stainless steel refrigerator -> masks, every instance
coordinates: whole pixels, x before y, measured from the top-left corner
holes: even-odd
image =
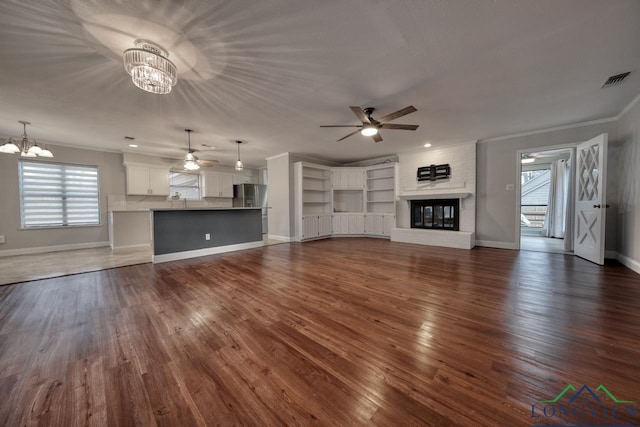
[[[267,193],[267,186],[259,184],[236,184],[234,187],[233,207],[262,207],[262,231],[265,235],[268,231]]]

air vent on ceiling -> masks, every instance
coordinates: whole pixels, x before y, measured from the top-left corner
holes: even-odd
[[[610,76],[605,82],[601,88],[605,88],[620,84],[625,80],[627,76],[629,76],[630,72],[624,72],[626,73],[621,73],[616,75]]]
[[[124,139],[129,140],[135,140],[135,137],[127,136],[125,136]]]

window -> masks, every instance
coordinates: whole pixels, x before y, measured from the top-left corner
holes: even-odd
[[[20,160],[19,165],[21,201],[21,222],[23,228],[38,227],[73,226],[100,225],[98,166],[89,166]]]
[[[177,172],[170,172],[170,192],[171,196],[175,196],[177,194],[181,199],[198,200],[200,199],[200,174]]]

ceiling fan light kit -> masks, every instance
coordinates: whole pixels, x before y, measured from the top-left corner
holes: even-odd
[[[0,153],[13,154],[20,153],[21,157],[41,157],[50,158],[54,157],[52,152],[45,147],[39,146],[36,140],[29,138],[26,131],[26,126],[32,123],[27,121],[22,120],[18,121],[23,125],[23,133],[21,137],[10,137],[0,148]]]
[[[126,71],[131,77],[134,84],[139,88],[145,91],[156,94],[167,94],[171,92],[172,88],[177,82],[177,71],[176,67],[168,58],[168,52],[156,44],[145,40],[136,40],[134,43],[135,47],[124,51],[123,55],[124,67]]]
[[[361,129],[360,133],[365,136],[372,136],[378,133],[378,129],[374,126],[372,125],[368,125],[370,126],[365,126]]]
[[[368,107],[364,109],[358,106],[351,106],[349,107],[362,123],[361,125],[324,125],[319,127],[351,127],[357,129],[349,134],[337,140],[339,142],[359,132],[364,136],[369,136],[377,143],[383,140],[379,133],[379,129],[400,130],[408,130],[415,131],[420,125],[390,124],[388,122],[403,116],[418,111],[414,106],[409,106],[395,112],[382,117],[377,120],[372,117],[372,113],[376,110],[372,107]]]

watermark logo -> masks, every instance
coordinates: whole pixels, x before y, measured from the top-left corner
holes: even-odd
[[[578,388],[569,384],[552,399],[540,400],[531,405],[531,417],[535,423],[543,423],[548,426],[550,422],[556,422],[560,425],[564,425],[568,422],[576,423],[587,426],[640,426],[640,407],[636,401],[620,399],[613,394],[607,387],[601,384],[594,389],[585,384]]]

